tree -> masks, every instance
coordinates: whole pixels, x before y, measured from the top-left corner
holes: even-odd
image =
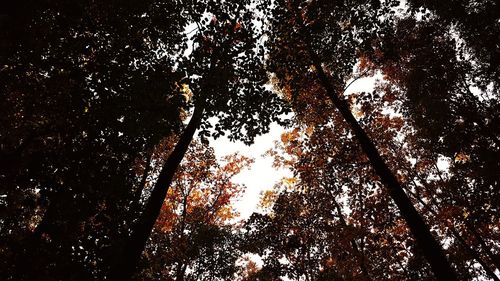
[[[212,148],[195,141],[188,151],[177,173],[165,201],[140,265],[140,273],[136,275],[136,279],[141,279],[161,278],[171,280],[197,280],[209,278],[225,280],[232,277],[237,268],[235,262],[239,256],[239,252],[235,250],[237,239],[234,228],[229,224],[231,219],[235,219],[235,214],[231,207],[232,201],[240,195],[244,187],[231,182],[232,178],[251,163],[251,159],[237,155],[227,155],[222,162],[217,160]]]
[[[12,10],[16,16],[7,15],[7,23],[20,24],[19,31],[8,28],[5,53],[2,48],[2,106],[2,149],[1,153],[2,193],[7,195],[8,202],[2,235],[8,243],[3,266],[6,272],[13,270],[12,262],[18,261],[17,278],[8,272],[7,278],[68,279],[87,279],[101,269],[92,265],[102,259],[103,250],[124,226],[117,210],[126,209],[137,180],[130,168],[143,151],[154,145],[163,137],[177,131],[181,124],[181,112],[186,106],[175,84],[180,76],[174,72],[172,59],[166,56],[156,57],[155,52],[160,44],[166,52],[176,53],[179,49],[184,22],[177,14],[173,4],[165,5],[161,16],[154,13],[162,10],[149,2],[138,5],[117,5],[111,2],[93,4],[82,1],[67,4],[55,1],[39,2],[24,11],[21,7],[28,2],[19,1],[19,6]],[[166,39],[153,42],[144,40],[164,33]]]
[[[0,13],[0,186],[0,271],[6,280],[102,280],[106,279],[245,280],[408,280],[499,279],[500,259],[498,218],[500,137],[499,123],[499,13],[495,1],[360,0],[352,1],[311,0],[181,1],[148,0],[139,2],[95,1],[22,0],[8,2]],[[231,201],[243,190],[230,179],[251,161],[235,154],[219,161],[209,146],[208,137],[224,136],[250,144],[256,136],[268,131],[270,122],[284,123],[280,116],[291,106],[293,126],[270,153],[276,164],[294,172],[262,197],[266,212],[255,214],[242,225],[232,224]],[[372,91],[352,92],[350,86],[366,76],[380,77]],[[259,254],[263,264],[258,266],[248,253]]]
[[[413,205],[396,177],[381,156],[375,145],[366,132],[357,121],[346,102],[342,97],[344,81],[355,62],[356,57],[347,52],[357,47],[361,50],[370,40],[371,29],[377,27],[378,12],[389,12],[387,7],[380,9],[380,4],[377,0],[369,3],[359,2],[355,8],[344,6],[340,3],[333,4],[322,1],[314,1],[310,3],[302,3],[295,1],[286,1],[273,11],[273,31],[276,38],[270,45],[274,70],[281,81],[286,81],[287,76],[292,78],[298,74],[312,75],[322,87],[330,100],[350,127],[379,177],[388,190],[391,197],[398,207],[434,272],[439,279],[457,279],[439,243],[432,235],[427,225]],[[313,69],[312,74],[304,73],[303,69],[310,69],[312,64]],[[301,46],[292,50],[287,46]],[[303,56],[308,58],[304,65]],[[342,19],[341,24],[337,24],[338,19]],[[331,42],[336,42],[333,49]],[[350,31],[357,28],[356,33]],[[362,42],[356,45],[356,40]]]
[[[474,77],[472,83],[484,92],[490,91],[498,98],[498,86],[500,52],[495,44],[500,38],[500,29],[497,23],[500,18],[500,14],[498,11],[498,3],[494,1],[454,1],[456,0],[435,2],[424,0],[413,0],[408,2],[412,13],[422,12],[428,16],[435,15],[446,27],[453,27],[454,31],[459,37],[463,41],[459,43],[461,46],[461,57],[470,61],[477,62],[471,67]]]
[[[207,6],[194,6],[195,14],[209,13],[213,18],[204,24],[197,21],[198,33],[194,40],[193,51],[187,61],[179,63],[187,74],[186,79],[193,96],[194,111],[190,121],[170,155],[164,164],[143,212],[132,229],[125,253],[119,254],[115,263],[111,268],[111,278],[117,279],[128,278],[132,273],[153,227],[177,168],[185,154],[196,130],[200,128],[200,135],[205,138],[209,133],[210,124],[207,118],[218,117],[220,122],[214,127],[214,137],[222,135],[229,131],[231,140],[240,139],[250,144],[255,136],[268,131],[270,122],[279,120],[278,116],[287,111],[277,96],[264,87],[267,80],[267,74],[262,66],[263,49],[257,45],[259,36],[250,28],[255,25],[252,21],[258,16],[251,11],[250,2],[228,2],[221,6],[209,1]],[[201,7],[201,11],[195,10]]]
[[[200,126],[202,135],[206,135],[210,126],[208,119],[217,115],[221,121],[216,127],[217,136],[231,130],[231,137],[251,142],[254,136],[268,130],[268,123],[285,110],[275,96],[262,87],[268,78],[260,66],[262,49],[255,53],[257,35],[252,34],[252,15],[244,3],[228,3],[221,7],[212,2],[196,2],[186,6],[180,3],[156,1],[120,5],[111,1],[95,4],[83,1],[69,5],[55,1],[39,2],[31,9],[23,11],[26,1],[10,6],[2,20],[2,25],[20,27],[1,33],[7,39],[2,46],[2,81],[6,82],[2,91],[8,98],[1,104],[7,113],[2,135],[2,172],[8,184],[2,185],[13,206],[15,197],[18,212],[10,217],[15,218],[22,209],[30,221],[37,217],[23,207],[27,198],[41,198],[41,211],[46,210],[40,223],[36,222],[35,240],[46,239],[61,264],[75,259],[69,256],[86,257],[95,253],[92,242],[97,235],[107,245],[110,239],[120,240],[135,219],[138,193],[141,188],[140,176],[132,172],[131,167],[148,155],[159,140],[179,131],[183,117],[192,105],[197,104],[191,126],[186,130],[176,162],[180,162],[192,134]],[[183,29],[189,22],[198,24],[192,55],[179,59],[179,54],[185,51],[188,38]],[[99,245],[100,250],[106,248],[98,258],[89,258],[87,264],[117,257],[108,246]],[[171,162],[168,166],[172,176],[178,164]],[[196,94],[186,101],[186,87]],[[157,216],[142,213],[153,223]],[[233,110],[245,104],[249,105],[245,111]],[[13,227],[19,220],[11,219],[6,222]],[[203,17],[204,11],[214,16],[211,20]],[[117,210],[134,208],[129,214]],[[160,203],[165,196],[152,196]],[[165,180],[160,180],[158,185],[165,189]],[[82,238],[90,245],[79,245]],[[85,250],[78,254],[72,248]],[[84,224],[86,232],[79,231]],[[32,242],[23,242],[24,247]]]
[[[495,215],[491,212],[499,208],[491,199],[497,197],[498,176],[493,171],[498,169],[498,162],[491,159],[498,158],[499,149],[498,134],[490,121],[498,118],[494,110],[498,105],[498,100],[494,98],[482,98],[471,90],[471,86],[467,81],[471,79],[485,84],[484,77],[477,77],[471,61],[460,59],[453,35],[448,32],[442,22],[434,19],[417,22],[410,17],[399,21],[393,36],[388,36],[384,42],[384,47],[379,49],[374,59],[385,74],[386,82],[381,90],[401,100],[403,113],[410,119],[419,137],[412,140],[414,146],[425,149],[426,153],[432,153],[428,157],[436,159],[441,156],[449,159],[450,168],[447,175],[440,171],[434,160],[420,162],[432,164],[427,168],[439,178],[439,193],[434,193],[433,203],[441,209],[454,209],[455,215],[444,215],[449,219],[464,218],[459,228],[466,228],[470,234],[462,234],[475,236],[476,243],[485,245],[475,229],[486,228],[493,223]],[[480,246],[491,261],[498,269],[498,262],[487,246]],[[412,33],[407,33],[409,25],[415,29]],[[483,264],[483,269],[488,270],[489,265]],[[416,158],[426,157],[420,153]]]
[[[293,170],[295,178],[293,188],[297,196],[305,201],[300,204],[286,196],[288,192],[284,192],[284,199],[278,204],[286,204],[289,210],[298,209],[296,213],[285,215],[270,215],[277,226],[293,224],[296,229],[306,229],[302,224],[293,222],[304,220],[306,216],[310,222],[324,221],[324,225],[313,223],[306,228],[318,241],[326,241],[326,246],[321,247],[314,245],[310,248],[325,250],[323,262],[328,265],[329,271],[324,266],[320,274],[313,278],[334,278],[375,280],[398,280],[412,277],[421,280],[430,277],[429,269],[420,260],[414,265],[415,271],[410,267],[409,260],[421,257],[421,253],[414,246],[415,242],[410,236],[403,220],[398,218],[396,206],[389,201],[386,192],[357,143],[349,134],[349,128],[341,122],[340,116],[335,119],[330,117],[313,127],[298,129],[283,135],[281,144],[272,153],[275,157],[277,165],[287,165]],[[388,119],[380,129],[381,132],[371,131],[378,136],[379,144],[384,149],[392,139],[392,134],[386,132],[399,128],[397,118]],[[366,112],[366,116],[374,117],[369,125],[380,124],[385,116],[376,112]],[[282,250],[283,244],[272,242],[263,243],[264,249],[275,247]],[[306,116],[314,115],[314,109],[322,115],[325,109],[321,110],[311,106],[312,113]],[[395,156],[386,155],[394,164]],[[257,230],[266,228],[261,226],[255,226]],[[282,233],[273,229],[272,233]],[[296,206],[303,206],[304,211]]]

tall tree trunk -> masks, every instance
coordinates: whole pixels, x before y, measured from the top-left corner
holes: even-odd
[[[439,243],[432,235],[429,228],[415,208],[413,204],[394,175],[380,155],[376,147],[370,138],[354,117],[346,101],[340,97],[322,67],[321,61],[310,45],[311,39],[309,34],[305,28],[301,15],[297,8],[294,6],[296,18],[301,33],[306,50],[316,69],[319,80],[334,105],[348,124],[360,144],[362,149],[369,159],[375,171],[388,191],[408,225],[419,246],[430,265],[437,279],[450,281],[454,280],[458,280]]]
[[[192,118],[182,134],[174,149],[163,166],[144,210],[132,230],[132,233],[125,247],[124,251],[117,261],[113,261],[110,271],[110,280],[129,280],[134,272],[137,264],[139,260],[159,214],[169,188],[172,182],[175,173],[187,150],[202,119],[204,110],[201,106],[196,106]]]

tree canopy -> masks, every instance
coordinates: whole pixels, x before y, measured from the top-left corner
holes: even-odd
[[[24,0],[7,3],[0,13],[0,275],[9,280],[500,280],[500,92],[500,9],[495,1],[359,0],[196,0],[96,1]],[[279,123],[284,131],[265,156],[273,159],[274,168],[288,170],[292,174],[263,192],[259,210],[248,218],[240,218],[233,206],[247,188],[236,179],[242,171],[252,172],[253,155],[232,154],[219,158],[211,145],[221,137],[251,145],[258,136],[268,133],[272,123]],[[360,83],[362,90],[351,90]]]

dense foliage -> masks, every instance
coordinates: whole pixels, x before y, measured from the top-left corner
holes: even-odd
[[[96,1],[25,0],[9,2],[0,13],[0,274],[4,280],[473,280],[500,280],[500,47],[500,9],[496,1],[348,0],[194,0]],[[236,154],[217,159],[209,141],[222,136],[251,145],[256,137],[268,132],[273,121],[288,127],[267,155],[274,159],[274,167],[289,169],[293,174],[262,195],[262,211],[241,222],[232,205],[245,191],[245,186],[235,183],[234,177],[252,164],[252,159]],[[361,81],[376,81],[361,91],[351,91],[351,87]]]

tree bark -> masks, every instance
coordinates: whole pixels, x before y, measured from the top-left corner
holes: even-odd
[[[319,81],[325,90],[328,96],[343,118],[347,122],[361,146],[362,149],[369,159],[375,171],[388,191],[406,222],[417,243],[431,267],[437,279],[450,281],[454,280],[458,280],[439,243],[432,235],[429,228],[415,208],[395,176],[380,155],[376,147],[370,138],[354,117],[346,101],[337,95],[337,92],[322,67],[321,61],[310,45],[311,39],[309,34],[305,28],[302,18],[298,10],[296,10],[296,17],[306,50],[315,67]]]
[[[110,269],[110,280],[129,280],[133,274],[137,264],[145,247],[160,211],[176,171],[185,154],[202,119],[204,110],[201,106],[196,106],[192,118],[182,134],[174,149],[163,166],[149,199],[142,213],[137,222],[134,226],[130,237],[121,256],[114,261]]]

